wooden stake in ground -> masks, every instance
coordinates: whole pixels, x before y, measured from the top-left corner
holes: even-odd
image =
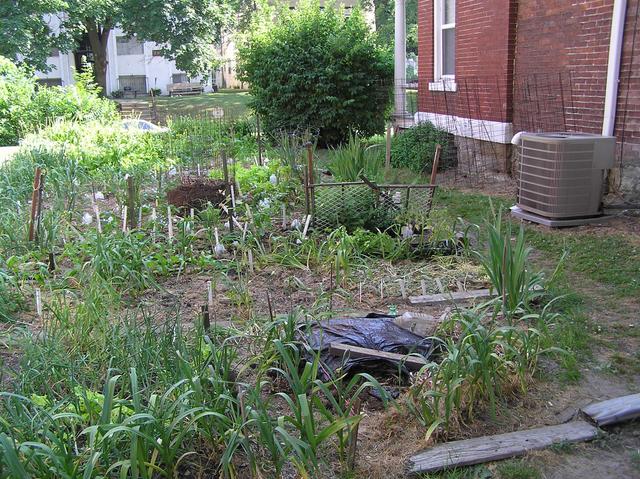
[[[311,215],[307,215],[306,218],[302,236],[303,239],[306,239],[307,234],[311,219]]]
[[[40,196],[41,182],[42,172],[40,167],[36,167],[35,172],[33,187],[32,198],[31,211],[29,231],[29,241],[34,241],[36,233],[36,228],[38,205],[38,200]]]
[[[249,249],[248,252],[248,257],[249,269],[252,274],[254,271],[253,254],[251,249]]]
[[[98,233],[101,234],[102,232],[101,220],[99,208],[97,204],[94,204],[94,212],[96,216],[96,220],[97,228]]]
[[[227,197],[231,197],[231,185],[229,177],[227,156],[226,155],[226,151],[222,149],[221,153],[221,157],[223,166],[223,175],[226,186],[227,193]],[[234,224],[233,226],[233,221],[229,220],[229,228],[230,232],[233,232]],[[234,215],[233,208],[229,208],[229,214],[232,218]]]
[[[129,220],[129,229],[133,230],[136,227],[135,222],[135,187],[134,178],[129,175],[126,176],[127,186],[127,204],[130,217]]]
[[[171,207],[167,205],[167,213],[168,233],[168,237],[170,241],[173,240],[174,235],[173,231],[173,227],[171,211]]]
[[[208,332],[210,329],[210,324],[209,309],[208,305],[202,305],[201,308],[203,327],[204,331]]]

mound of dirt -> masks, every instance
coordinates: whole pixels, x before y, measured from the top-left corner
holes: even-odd
[[[193,209],[198,210],[206,208],[207,204],[218,205],[225,201],[225,192],[227,185],[226,181],[197,177],[187,177],[182,180],[182,183],[175,188],[167,191],[167,199],[169,204],[185,210]]]

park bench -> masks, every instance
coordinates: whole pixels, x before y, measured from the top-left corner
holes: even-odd
[[[195,95],[203,93],[204,89],[203,85],[199,83],[172,83],[167,85],[167,89],[169,96],[190,95]]]

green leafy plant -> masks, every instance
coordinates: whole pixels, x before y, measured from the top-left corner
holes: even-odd
[[[269,7],[255,15],[254,26],[239,49],[239,65],[242,79],[250,84],[252,106],[260,116],[267,131],[295,131],[298,127],[320,129],[320,143],[336,144],[344,140],[349,131],[356,131],[368,136],[384,129],[384,113],[391,97],[392,79],[392,57],[389,51],[378,44],[374,35],[369,28],[360,9],[356,7],[347,18],[339,8],[326,6],[322,10],[318,2],[303,2],[294,11],[284,7],[276,16]],[[300,61],[303,54],[306,61]]]
[[[439,129],[431,123],[423,122],[394,136],[391,151],[391,164],[397,168],[407,168],[416,173],[431,173],[436,144],[440,144],[442,148],[439,165],[439,169],[443,170],[454,165],[456,160],[451,149],[450,136],[447,132]]]
[[[373,182],[382,182],[384,179],[384,158],[383,154],[384,150],[378,145],[373,145],[367,146],[360,138],[357,134],[350,134],[347,143],[334,149],[331,149],[330,160],[328,167],[335,180],[346,182],[361,181],[361,175],[363,175]]]

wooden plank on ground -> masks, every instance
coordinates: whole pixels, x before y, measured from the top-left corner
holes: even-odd
[[[352,358],[368,358],[386,360],[397,362],[402,362],[407,368],[419,369],[427,363],[420,357],[387,352],[372,349],[337,343],[330,343],[330,354],[337,356],[342,356],[347,355]]]
[[[596,403],[591,404],[582,409],[582,412],[590,418],[599,426],[603,426],[625,421],[632,419],[636,417],[640,417],[640,393],[620,397]]]
[[[584,421],[577,421],[564,424],[466,440],[456,441],[435,446],[411,457],[409,464],[410,473],[427,473],[449,468],[472,465],[523,455],[529,451],[541,449],[557,443],[566,443],[586,441],[593,439],[598,435],[598,429]]]
[[[410,304],[421,304],[434,305],[452,302],[460,302],[465,301],[490,299],[496,295],[492,294],[489,289],[479,289],[481,290],[459,291],[421,296],[413,296],[409,297]]]

